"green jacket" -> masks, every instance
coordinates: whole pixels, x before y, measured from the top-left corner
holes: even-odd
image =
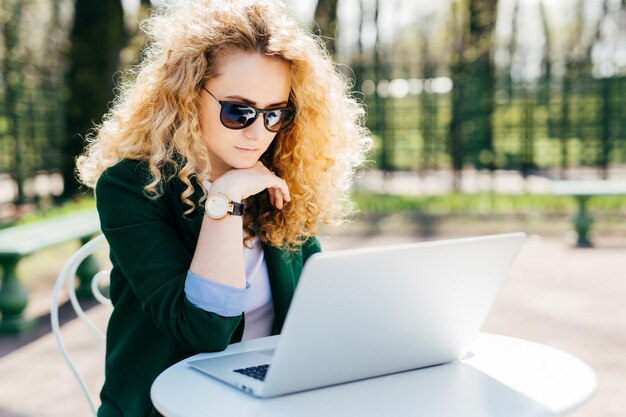
[[[153,407],[149,395],[151,384],[160,373],[172,364],[200,352],[222,351],[230,344],[241,340],[244,324],[244,316],[226,317],[197,308],[186,299],[184,288],[185,279],[193,256],[203,218],[203,211],[198,207],[191,215],[183,216],[184,207],[180,199],[184,184],[176,178],[165,184],[162,196],[155,200],[147,197],[142,188],[150,181],[146,162],[124,160],[103,172],[96,185],[96,199],[102,230],[110,246],[111,271],[110,294],[114,307],[108,326],[105,374],[105,382],[101,392],[102,405],[98,412],[99,416],[124,416],[135,417],[160,415]],[[264,245],[263,249],[267,265],[275,312],[274,335],[280,332],[304,263],[310,255],[321,250],[318,241],[314,236],[299,250],[292,254],[280,248]],[[191,198],[196,204],[202,192],[200,186],[195,182],[196,192]]]

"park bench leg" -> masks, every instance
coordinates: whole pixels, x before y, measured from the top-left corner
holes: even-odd
[[[574,219],[575,227],[577,234],[577,246],[588,248],[592,247],[592,243],[589,237],[589,233],[593,220],[589,214],[587,208],[587,202],[590,196],[583,195],[581,196],[577,196],[578,208],[578,213]]]
[[[93,298],[93,294],[91,288],[91,282],[93,278],[100,270],[98,263],[94,257],[91,255],[86,258],[83,261],[79,266],[77,270],[77,275],[79,279],[79,283],[76,289],[76,295],[80,298]],[[91,237],[81,238],[81,246],[91,240]]]
[[[18,333],[31,328],[35,326],[37,320],[31,319],[26,319],[23,314],[28,302],[28,292],[25,286],[19,280],[16,273],[17,265],[20,259],[18,256],[0,259],[0,263],[4,272],[0,289],[0,334],[13,333]]]

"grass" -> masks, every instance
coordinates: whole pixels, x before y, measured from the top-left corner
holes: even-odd
[[[368,234],[393,233],[411,234],[420,237],[477,235],[517,231],[548,236],[573,238],[572,218],[577,212],[576,200],[572,197],[535,194],[497,194],[491,193],[427,195],[397,195],[366,192],[356,192],[351,196],[359,211],[354,221],[345,226],[341,233]],[[589,211],[593,218],[592,236],[610,239],[626,235],[626,196],[597,196],[589,200]]]
[[[0,229],[23,224],[35,223],[41,220],[58,216],[89,208],[95,208],[95,198],[88,196],[81,196],[57,206],[56,205],[46,206],[37,209],[20,217],[17,221],[2,223],[0,223]]]
[[[352,195],[353,200],[361,212],[365,214],[395,213],[410,212],[434,215],[455,216],[453,215],[504,216],[532,215],[539,214],[547,216],[573,214],[576,210],[576,203],[574,198],[544,194],[507,194],[485,193],[466,194],[456,193],[437,195],[408,195],[386,194],[367,192],[357,192]],[[590,199],[588,204],[589,210],[607,217],[626,218],[626,196],[598,196]]]
[[[43,219],[50,218],[89,208],[95,208],[95,199],[92,197],[80,197],[58,206],[54,206],[41,210],[37,210],[22,217],[16,224],[20,224],[33,223]]]

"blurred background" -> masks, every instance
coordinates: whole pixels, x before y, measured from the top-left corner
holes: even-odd
[[[346,77],[351,80],[355,97],[367,107],[367,124],[374,137],[374,148],[353,189],[352,196],[360,212],[354,221],[338,230],[322,228],[324,248],[332,249],[522,230],[531,236],[484,330],[542,342],[574,354],[591,364],[599,375],[597,396],[574,415],[578,417],[622,417],[626,363],[626,186],[626,0],[290,0],[293,13],[323,39]],[[0,0],[0,230],[95,206],[93,197],[75,181],[74,161],[85,145],[84,136],[104,114],[127,67],[137,63],[145,40],[138,24],[164,1],[134,0]],[[31,296],[25,315],[40,318],[39,330],[26,335],[0,336],[0,417],[82,415],[87,410],[47,331],[50,293],[57,273],[79,244],[72,242],[38,252],[20,263],[18,271]],[[574,197],[555,194],[552,185],[557,180],[600,180],[621,185],[620,192],[592,197],[587,204],[593,216],[592,249],[575,248],[572,218],[578,207]],[[79,328],[71,330],[85,369],[92,373],[94,394],[101,383],[102,352],[85,343]],[[60,406],[57,400],[61,394],[73,397]]]
[[[367,123],[376,140],[368,169],[387,173],[410,172],[424,178],[437,172],[450,176],[445,186],[461,191],[466,170],[491,174],[504,170],[517,173],[523,177],[575,178],[584,176],[608,179],[623,176],[626,159],[626,127],[620,120],[626,109],[626,7],[623,0],[447,0],[436,2],[400,0],[293,0],[294,13],[327,41],[327,47],[353,82],[355,95],[369,107]],[[137,62],[144,40],[137,24],[151,6],[148,0],[101,1],[75,0],[1,0],[0,37],[0,220],[9,221],[21,216],[20,207],[30,203],[40,208],[74,198],[80,191],[74,177],[74,159],[82,149],[86,132],[100,120],[126,67]]]
[[[626,8],[624,0],[444,0],[440,2],[400,0],[292,0],[294,13],[327,41],[327,46],[353,84],[355,96],[368,106],[367,124],[375,136],[375,146],[362,182],[368,184],[397,172],[399,178],[415,177],[411,191],[419,191],[419,184],[431,193],[462,191],[545,191],[536,178],[625,178],[626,126],[622,121],[626,112]],[[126,67],[137,62],[144,39],[137,23],[161,3],[144,0],[1,0],[0,17],[0,223],[13,222],[33,208],[45,209],[82,195],[74,176],[74,159],[84,146],[84,136],[93,125],[99,122]],[[497,180],[507,176],[516,180],[512,189],[499,190]]]

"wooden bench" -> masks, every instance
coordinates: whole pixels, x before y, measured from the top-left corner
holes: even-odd
[[[17,276],[17,267],[20,260],[40,250],[72,240],[80,240],[84,243],[100,231],[100,227],[98,215],[96,209],[87,209],[44,220],[31,224],[19,225],[0,230],[0,263],[3,273],[0,289],[0,333],[17,333],[30,328],[34,326],[36,320],[24,318],[23,312],[28,302],[28,292]],[[90,294],[89,278],[99,270],[94,258],[88,258],[80,267],[77,274],[81,280],[81,284],[77,290],[77,294],[81,295]]]
[[[593,220],[588,211],[587,205],[588,201],[592,196],[601,195],[626,195],[626,181],[604,180],[568,180],[566,181],[554,181],[552,185],[553,193],[557,195],[566,195],[575,197],[578,204],[578,213],[573,217],[574,227],[577,234],[577,241],[576,243],[578,247],[593,247],[589,234]]]

